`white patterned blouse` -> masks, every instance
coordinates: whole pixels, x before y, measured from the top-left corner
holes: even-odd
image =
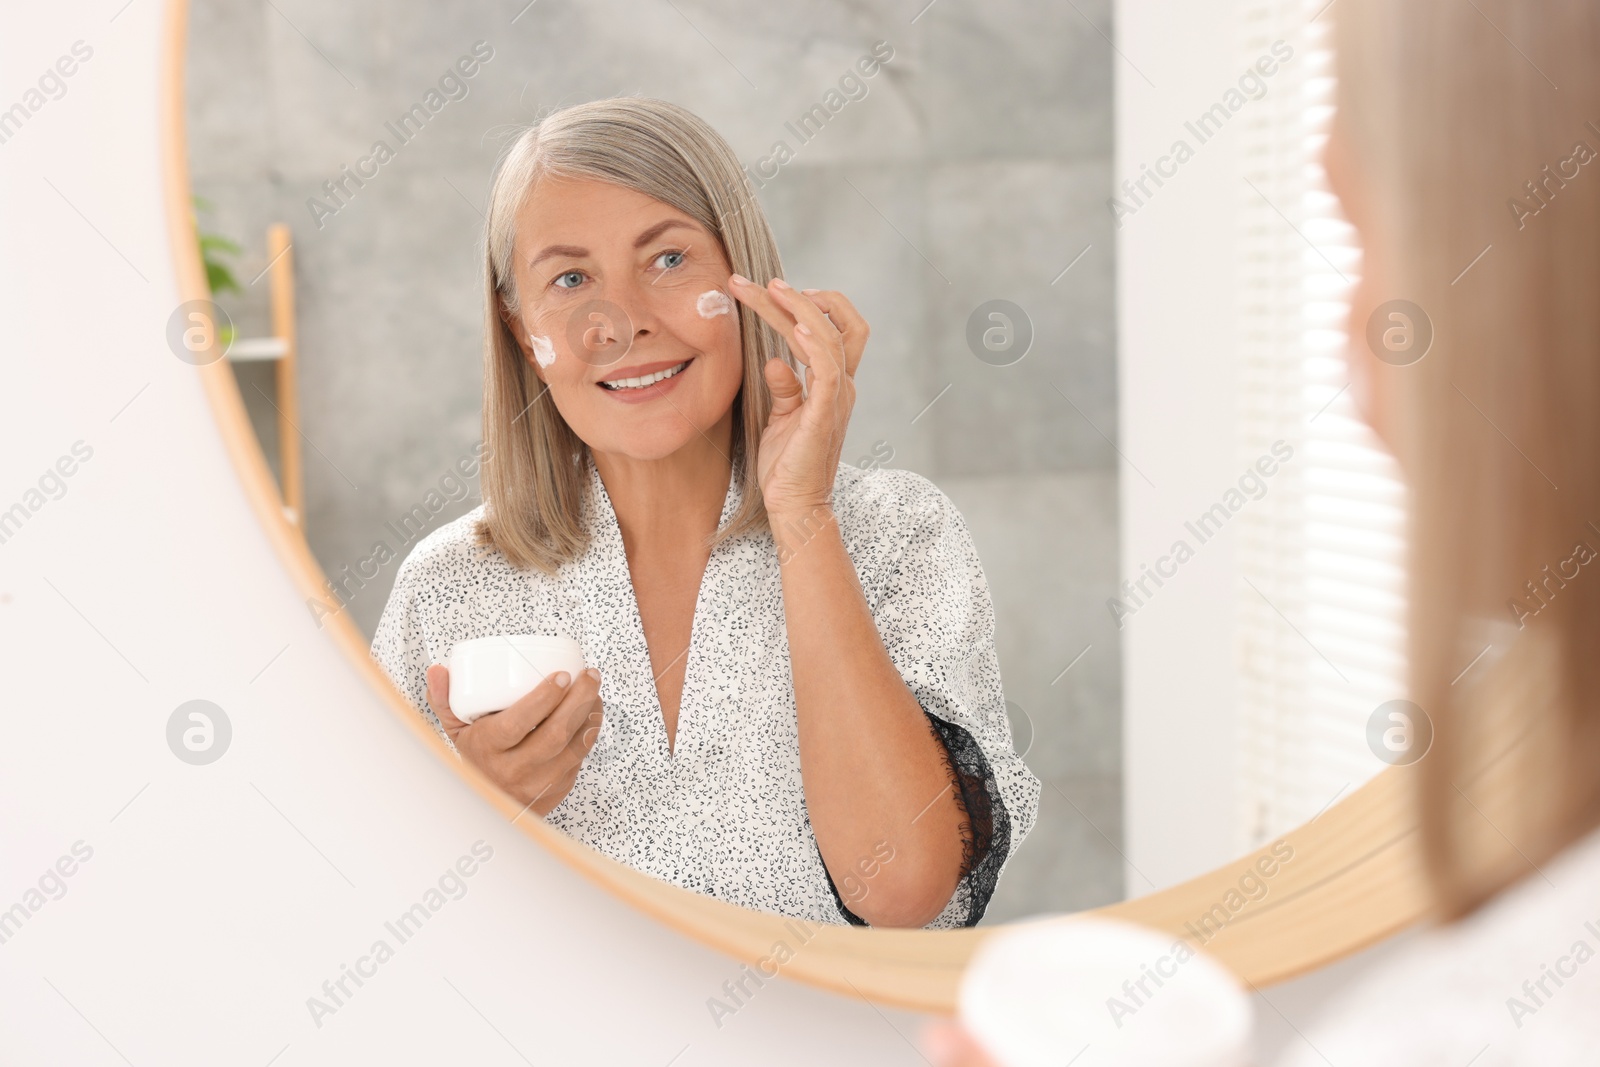
[[[472,530],[483,506],[423,538],[404,561],[373,641],[372,654],[411,703],[442,732],[426,701],[425,670],[447,659],[456,642],[500,633],[556,634],[576,639],[601,676],[604,723],[570,793],[547,817],[547,822],[633,869],[734,904],[816,922],[861,924],[822,862],[805,805],[777,548],[769,531],[724,540],[710,554],[695,607],[675,747],[669,748],[617,519],[593,460],[585,456],[589,485],[582,511],[589,547],[553,575],[514,568],[498,550],[475,545]],[[899,469],[862,470],[841,463],[832,495],[839,528],[888,653],[943,743],[965,812],[963,877],[934,927],[973,925],[983,916],[1003,866],[1035,822],[1041,784],[1014,752],[994,646],[994,615],[988,586],[964,520],[946,495],[923,476]],[[719,521],[725,525],[742,501],[736,466]]]

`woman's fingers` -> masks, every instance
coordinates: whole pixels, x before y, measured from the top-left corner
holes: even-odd
[[[552,763],[556,772],[564,777],[568,774],[574,774],[596,743],[603,721],[603,712],[597,700],[594,707],[579,723],[570,740]]]
[[[604,719],[597,677],[585,671],[564,687],[556,686],[553,676],[507,709],[483,716],[462,733],[459,743],[463,755],[507,792],[526,801],[528,807],[545,816],[570,792],[585,757],[596,743]],[[430,673],[430,699],[434,687]]]
[[[846,373],[853,377],[862,357],[870,331],[870,326],[844,294],[831,290],[807,289],[802,291],[829,319],[842,336],[846,358]]]
[[[449,736],[453,737],[468,724],[455,717],[449,706],[448,699],[449,674],[447,667],[441,664],[432,664],[425,673],[427,701]]]
[[[797,322],[806,324],[812,332],[822,337],[836,336],[838,331],[833,323],[813,299],[796,290],[781,278],[774,278],[769,285],[769,290],[774,298]]]
[[[803,293],[794,289],[781,279],[775,279],[765,288],[739,275],[730,275],[729,287],[735,297],[752,308],[777,331],[790,340],[795,357],[825,384],[839,372],[852,377],[864,350],[869,329],[866,322],[843,295],[833,291],[809,290]]]
[[[480,734],[480,739],[496,751],[507,751],[517,747],[523,740],[560,707],[573,683],[567,672],[561,671],[547,677],[536,687],[504,710],[486,715],[475,721],[474,727]]]
[[[530,770],[557,759],[575,737],[581,735],[591,714],[601,711],[598,681],[585,672],[572,682],[556,708],[514,746],[510,754],[519,765]]]
[[[780,279],[773,279],[770,289],[776,302],[795,317],[796,323],[794,336],[807,357],[805,361],[809,369],[820,380],[826,381],[847,368],[842,334],[814,300],[789,286]]]
[[[802,385],[796,372],[781,359],[774,358],[768,360],[764,369],[764,376],[773,400],[771,412],[773,417],[786,415],[801,406],[804,398]]]
[[[792,337],[797,320],[775,300],[769,289],[737,274],[733,274],[728,281],[731,294],[742,303],[750,307],[781,336],[787,339]]]

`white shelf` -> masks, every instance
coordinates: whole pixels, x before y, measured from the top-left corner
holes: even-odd
[[[226,355],[231,362],[271,361],[283,358],[288,353],[288,345],[284,339],[275,337],[236,339],[228,349]]]

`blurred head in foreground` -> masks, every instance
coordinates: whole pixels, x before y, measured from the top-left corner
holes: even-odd
[[[1443,918],[1459,918],[1600,822],[1600,123],[1600,6],[1580,0],[1342,0],[1336,8],[1338,106],[1326,159],[1330,178],[1360,236],[1365,261],[1350,320],[1350,359],[1356,400],[1399,460],[1410,490],[1409,575],[1412,698],[1433,722],[1433,747],[1416,766],[1425,854]],[[1433,331],[1432,345],[1415,363],[1387,352],[1381,337],[1394,299],[1416,305]]]
[[[1338,0],[1323,10],[1336,24],[1337,110],[1325,158],[1330,179],[1360,237],[1364,261],[1349,324],[1352,391],[1363,413],[1400,462],[1410,493],[1409,566],[1411,698],[1432,721],[1432,746],[1406,773],[1414,776],[1424,852],[1441,919],[1463,918],[1600,824],[1600,62],[1600,5],[1590,0]],[[943,1067],[994,1062],[963,1029],[944,1024],[928,1033],[929,1054]],[[1417,331],[1431,331],[1431,343],[1414,344]]]

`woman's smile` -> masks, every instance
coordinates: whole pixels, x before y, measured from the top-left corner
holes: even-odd
[[[614,372],[596,384],[607,396],[624,403],[641,403],[663,397],[677,386],[679,379],[695,360],[691,358],[677,363],[658,362],[627,368]]]

